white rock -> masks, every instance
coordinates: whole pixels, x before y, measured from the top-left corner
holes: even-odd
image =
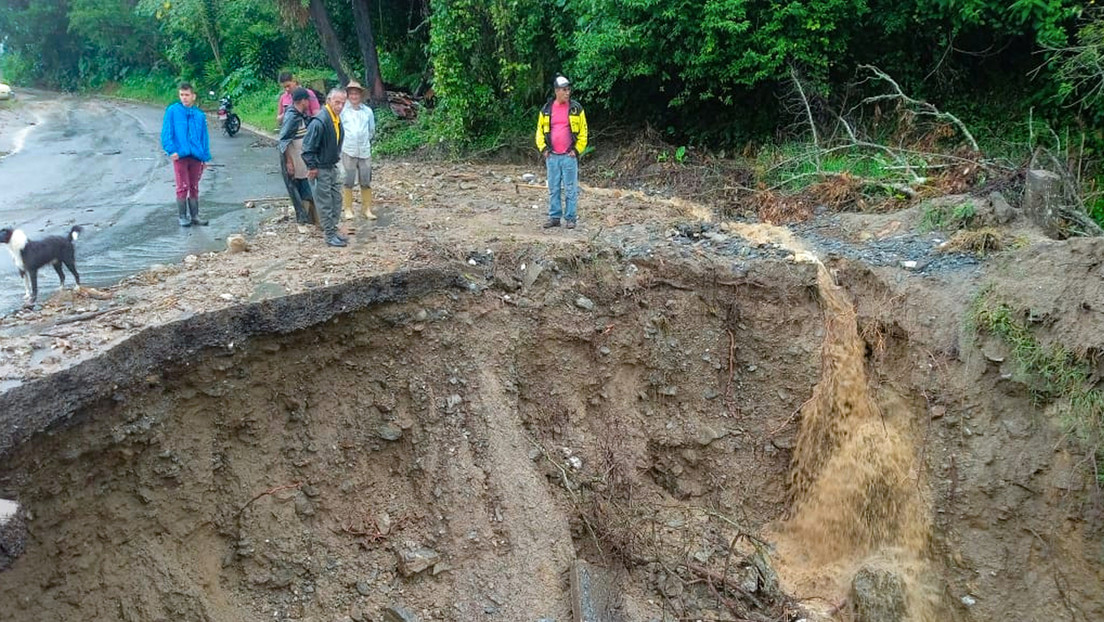
[[[917,265],[918,265],[916,261],[910,261],[901,261],[900,264],[903,268],[911,270],[916,269]]]

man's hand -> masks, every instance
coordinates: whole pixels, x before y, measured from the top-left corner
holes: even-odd
[[[286,170],[289,176],[293,176],[295,168],[291,159],[290,158],[286,160]]]
[[[545,160],[548,160],[550,156],[550,151],[548,150],[546,150],[542,152]]]
[[[173,152],[175,153],[170,154],[170,159],[175,162],[176,161],[180,158],[179,157],[178,153]]]
[[[318,170],[316,169],[309,169],[308,171],[307,178],[313,180],[317,178],[318,174]]]

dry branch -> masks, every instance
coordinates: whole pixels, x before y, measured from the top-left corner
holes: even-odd
[[[948,121],[955,125],[967,140],[974,152],[981,152],[978,144],[963,122],[955,116],[941,111],[932,104],[909,97],[903,92],[899,84],[883,71],[872,65],[860,65],[858,69],[870,71],[876,78],[889,83],[895,92],[866,98],[861,102],[865,104],[874,103],[881,101],[898,100],[915,108],[917,114],[931,116],[941,120]]]
[[[60,325],[84,321],[104,315],[120,313],[130,310],[130,307],[121,307],[117,308],[89,312],[63,318],[54,323],[56,325]]]

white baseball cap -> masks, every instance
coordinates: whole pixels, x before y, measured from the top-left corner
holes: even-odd
[[[557,76],[554,81],[554,88],[570,88],[571,83],[566,77],[562,76]]]

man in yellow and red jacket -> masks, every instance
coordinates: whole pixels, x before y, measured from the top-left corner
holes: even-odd
[[[587,123],[583,107],[571,97],[571,84],[565,76],[557,76],[553,83],[555,95],[540,111],[536,133],[536,143],[546,162],[550,198],[548,219],[543,228],[560,227],[561,215],[568,229],[575,228],[577,219],[578,187],[578,157],[587,147]],[[564,204],[561,210],[561,192],[564,196]]]

